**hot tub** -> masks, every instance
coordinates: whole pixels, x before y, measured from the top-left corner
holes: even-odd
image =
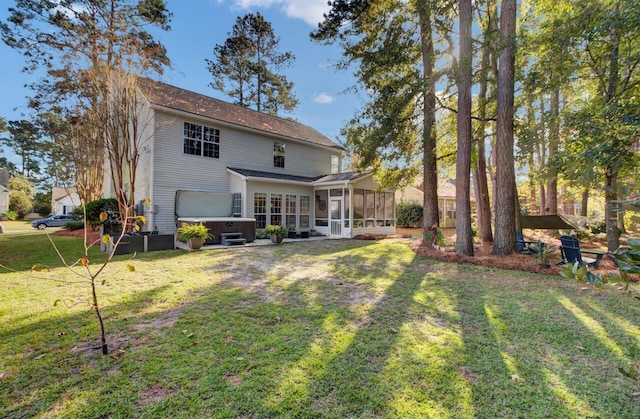
[[[180,217],[176,219],[179,227],[182,223],[193,224],[203,223],[214,237],[204,242],[208,245],[213,244],[221,244],[221,233],[242,233],[242,237],[248,242],[254,242],[256,233],[256,220],[252,218],[222,217]]]

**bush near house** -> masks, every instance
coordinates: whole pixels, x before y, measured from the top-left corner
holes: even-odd
[[[79,220],[74,220],[67,222],[63,227],[64,230],[70,231],[82,229],[84,228],[84,222]]]
[[[12,190],[10,194],[9,202],[9,206],[10,210],[15,212],[18,214],[18,218],[23,218],[27,214],[31,212],[33,205],[31,200],[24,191],[18,190]]]
[[[399,202],[396,206],[396,210],[397,226],[406,228],[411,227],[421,227],[422,223],[423,215],[423,207],[417,203],[407,202]]]
[[[118,218],[119,214],[117,200],[114,198],[103,198],[85,204],[84,209],[82,208],[76,209],[81,215],[86,217],[86,221],[90,226],[95,228],[101,225],[105,227],[105,232],[113,230],[112,228],[121,224]],[[108,215],[108,219],[104,222],[100,222],[100,214],[105,211]]]

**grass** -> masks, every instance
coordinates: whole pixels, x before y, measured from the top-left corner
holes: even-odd
[[[31,225],[31,221],[27,221],[21,220],[13,221],[7,220],[5,221],[0,221],[3,227],[5,232],[9,233],[19,231],[25,231],[27,230],[35,232],[36,231]]]
[[[36,261],[53,267],[47,278],[72,279],[56,259],[44,234],[0,234],[0,263],[18,268],[19,273],[0,273],[0,417],[80,417],[188,417],[486,417],[639,417],[640,405],[634,395],[639,385],[623,378],[616,369],[629,361],[624,348],[640,343],[640,303],[621,299],[615,288],[584,291],[579,284],[560,278],[436,262],[412,254],[404,240],[302,242],[277,246],[194,252],[166,251],[139,254],[133,262],[123,255],[110,266],[106,284],[100,290],[113,357],[82,349],[98,343],[98,324],[85,302],[89,296],[86,284],[68,284],[23,276]],[[80,238],[55,237],[66,253],[83,247]],[[93,265],[104,257],[95,251],[89,257]],[[137,267],[134,273],[124,269],[129,262]]]

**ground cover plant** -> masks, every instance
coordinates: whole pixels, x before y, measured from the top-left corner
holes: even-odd
[[[371,417],[640,417],[637,383],[622,376],[617,369],[630,361],[626,348],[639,344],[640,303],[622,298],[612,283],[597,291],[565,278],[435,261],[415,254],[406,239],[377,241],[330,240],[196,252],[162,251],[137,255],[135,273],[124,269],[130,258],[119,255],[109,267],[111,278],[101,292],[111,356],[83,349],[96,343],[97,326],[87,305],[75,300],[86,293],[66,284],[24,277],[21,273],[0,273],[0,417],[168,416],[243,417],[290,416]],[[43,233],[24,235],[0,234],[0,262],[27,271],[34,261],[51,265],[53,278],[66,276]],[[64,252],[82,248],[82,238],[54,237]],[[102,256],[97,252],[90,257],[98,261]],[[68,302],[53,306],[55,299]]]

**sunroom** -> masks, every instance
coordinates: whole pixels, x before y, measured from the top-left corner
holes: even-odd
[[[255,218],[258,231],[269,225],[282,225],[302,235],[312,232],[333,238],[351,238],[363,234],[395,234],[395,207],[393,190],[380,191],[371,173],[343,173],[313,178],[230,168],[232,191],[242,198],[242,217]]]

